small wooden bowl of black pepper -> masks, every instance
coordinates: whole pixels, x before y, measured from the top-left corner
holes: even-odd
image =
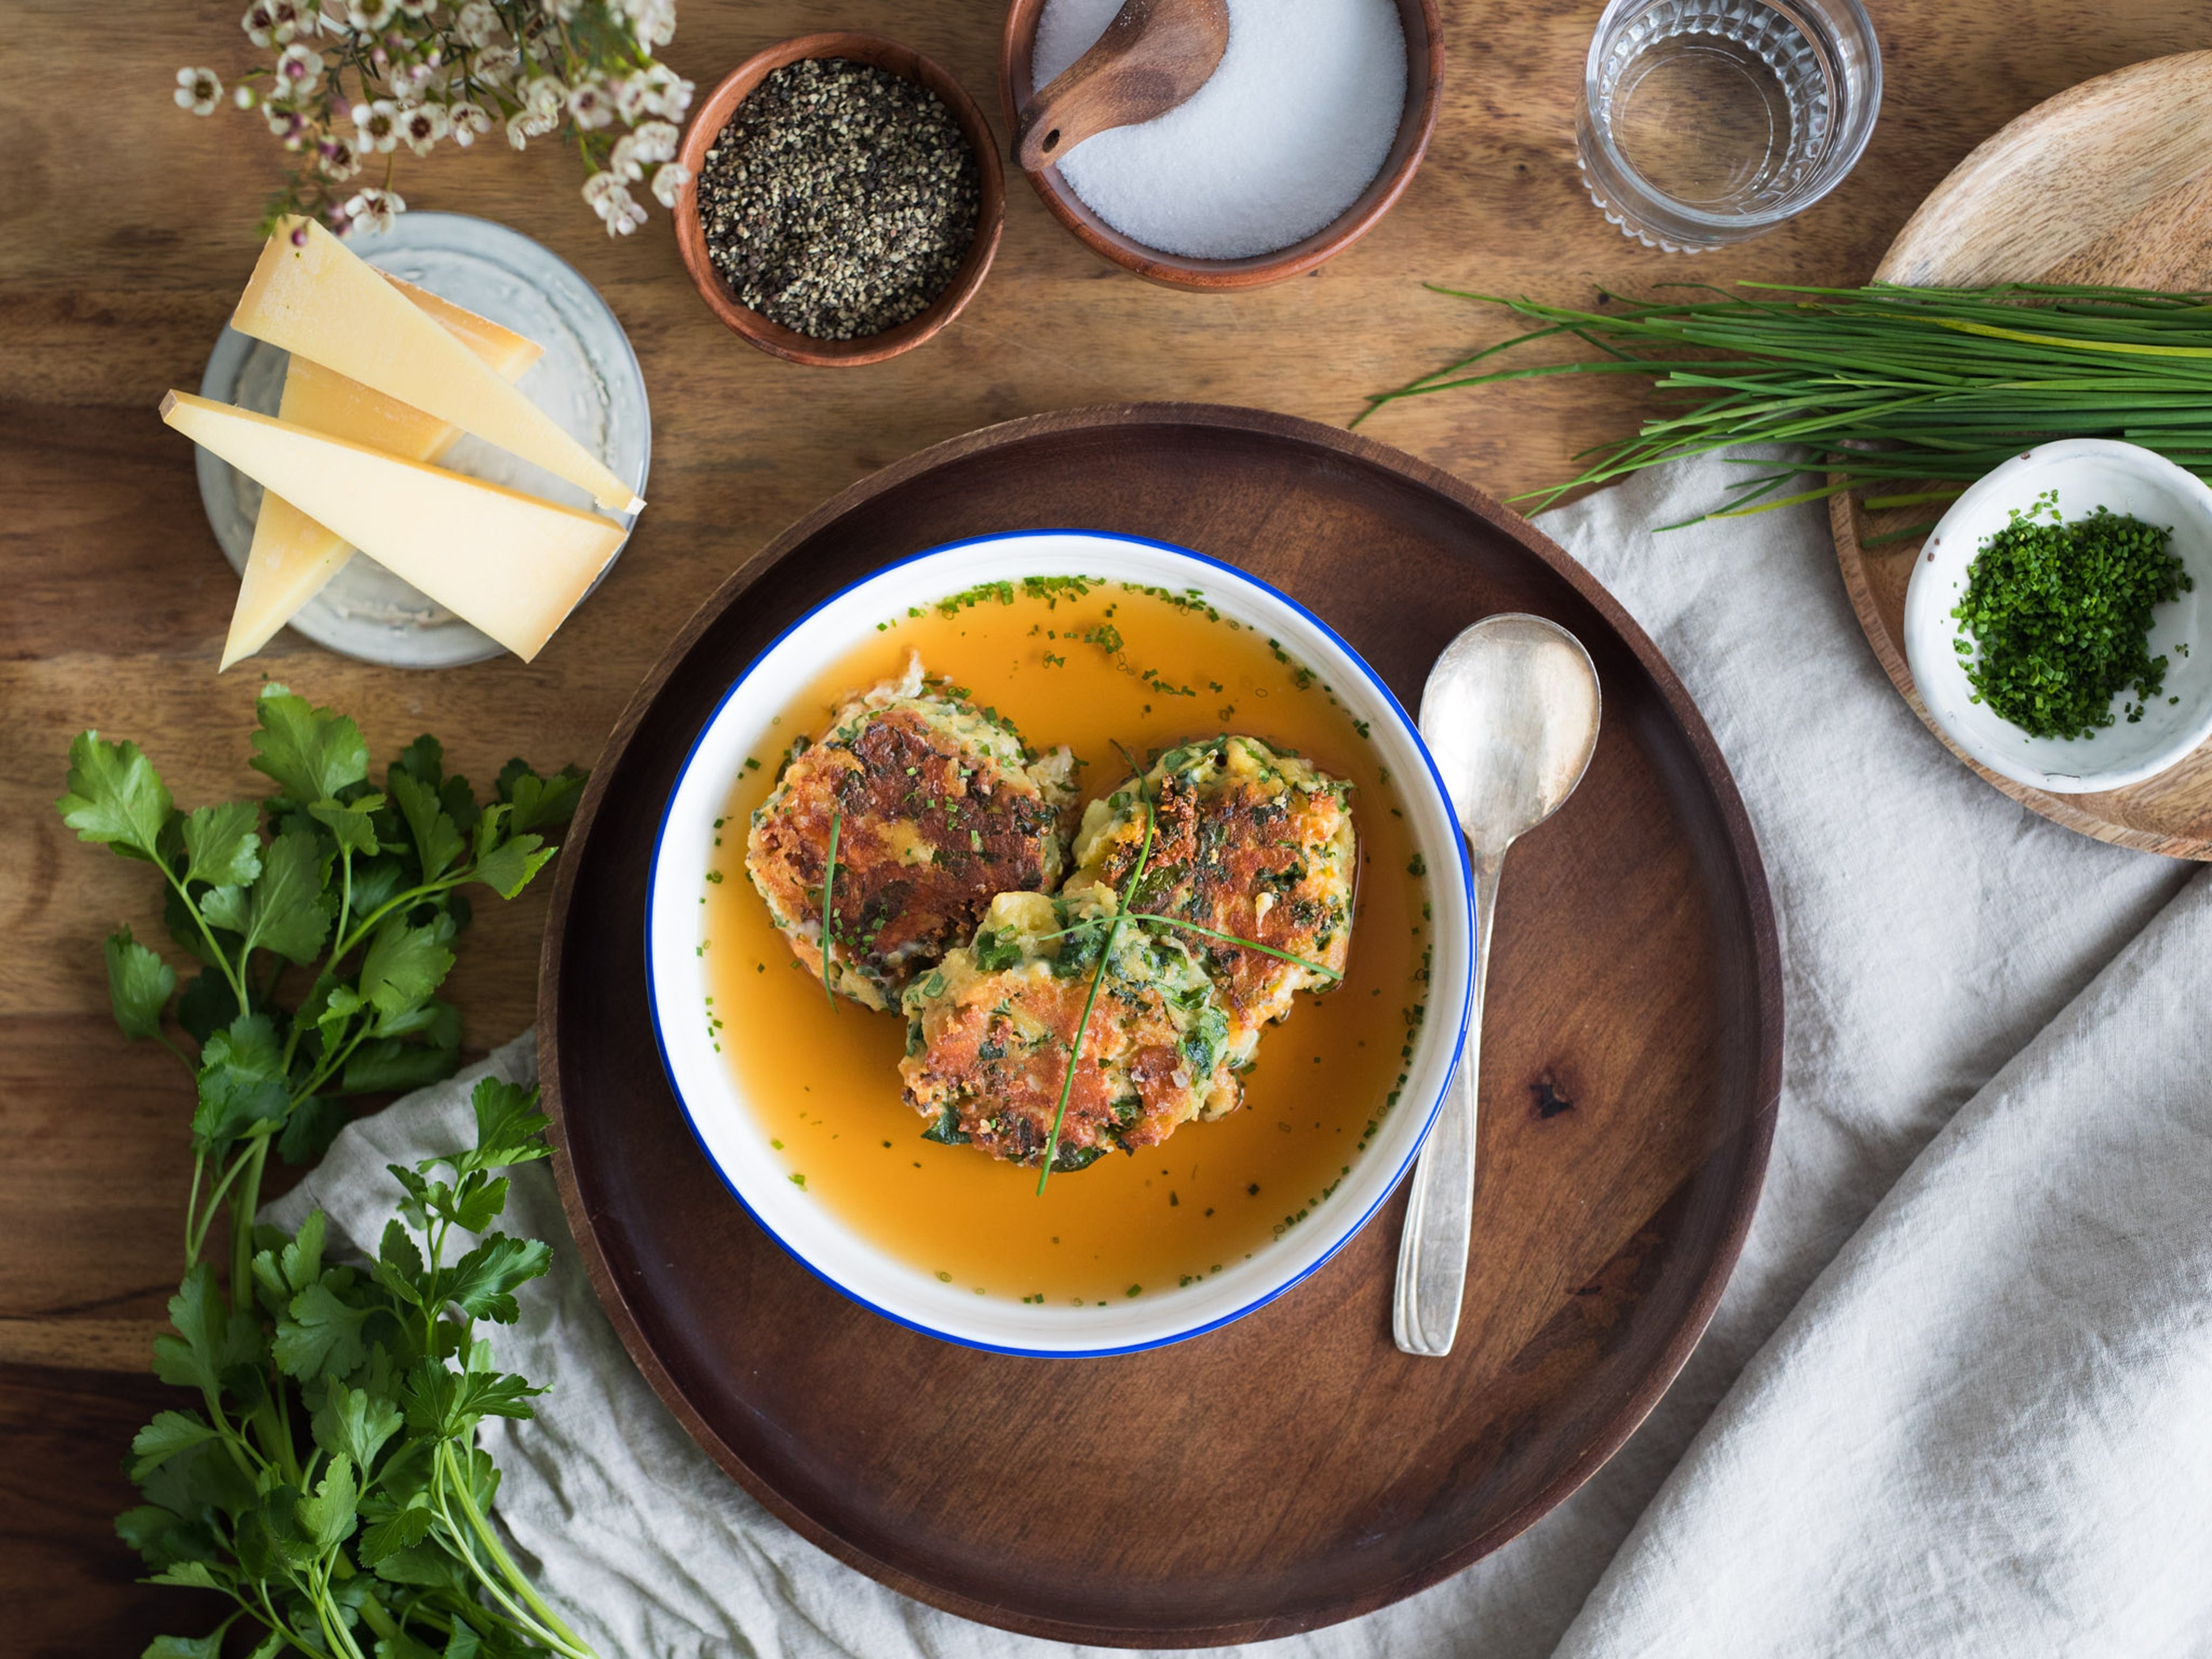
[[[981,286],[1000,240],[1006,205],[998,145],[978,105],[942,67],[915,51],[870,33],[829,32],[794,38],[757,53],[726,76],[694,112],[678,158],[690,174],[673,215],[682,259],[708,307],[734,331],[766,353],[799,364],[835,366],[875,363],[921,344],[961,311]]]

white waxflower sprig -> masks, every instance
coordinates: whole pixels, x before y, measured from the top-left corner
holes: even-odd
[[[629,234],[647,218],[633,185],[672,210],[690,174],[674,158],[694,87],[653,55],[675,32],[674,0],[255,0],[240,21],[248,40],[273,57],[239,76],[229,97],[239,110],[260,109],[272,133],[298,160],[264,217],[263,232],[292,214],[316,216],[341,234],[358,225],[386,230],[406,204],[392,187],[399,150],[426,156],[445,142],[465,149],[497,129],[520,150],[533,138],[556,134],[578,146],[588,172],[582,196],[611,235]],[[224,102],[225,85],[212,68],[179,70],[173,101],[198,116],[210,115]],[[381,157],[380,182],[355,182]]]

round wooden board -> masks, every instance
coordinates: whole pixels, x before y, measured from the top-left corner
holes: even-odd
[[[1589,1476],[1646,1414],[1698,1340],[1738,1253],[1760,1188],[1779,1085],[1782,1000],[1771,906],[1747,819],[1705,724],[1653,645],[1586,572],[1523,520],[1437,469],[1335,428],[1258,411],[1166,404],[1072,411],[1021,419],[929,449],[848,489],[741,568],[686,626],[631,702],[596,770],[561,863],[540,978],[541,1066],[568,1218],[601,1299],[644,1374],[708,1453],[771,1510],[824,1549],[900,1590],[974,1619],[1048,1638],[1131,1645],[1206,1644],[1277,1637],[1364,1613],[1436,1582],[1507,1540]],[[1470,620],[1505,609],[1553,616],[1588,643],[1601,675],[1607,724],[1587,781],[1560,815],[1515,848],[1498,918],[1483,1063],[1476,1246],[1458,1349],[1447,1361],[1405,1357],[1391,1343],[1389,1310],[1402,1196],[1304,1285],[1233,1326],[1169,1348],[1107,1360],[1014,1358],[952,1346],[896,1327],[825,1287],[753,1226],[695,1146],[665,1083],[647,1017],[642,958],[645,882],[656,821],[689,744],[731,679],[804,608],[891,558],[985,531],[1074,526],[1153,536],[1237,562],[1318,610],[1412,703],[1438,650]]]
[[[1877,269],[1875,280],[1920,286],[1978,285],[2009,281],[2101,283],[2190,291],[2212,287],[2212,52],[2195,52],[2144,62],[2082,83],[2026,112],[1972,152],[1931,194],[1906,224]],[[2056,823],[2115,844],[2190,859],[2212,860],[2212,744],[2161,775],[2126,790],[2057,795],[2002,778],[1976,763],[1944,738],[1952,752],[2002,791]],[[1917,715],[1942,738],[1916,691],[1903,648],[1905,589],[1922,543],[1915,538],[1866,548],[1861,538],[1925,521],[1926,508],[1870,514],[1847,492],[1831,498],[1832,520],[1846,590],[1882,666]]]

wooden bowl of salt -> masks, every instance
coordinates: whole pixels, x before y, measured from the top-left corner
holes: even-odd
[[[1443,82],[1442,27],[1436,0],[1231,0],[1231,43],[1213,78],[1185,104],[1146,125],[1102,132],[1042,168],[1024,170],[1045,206],[1076,238],[1108,262],[1169,287],[1218,291],[1260,287],[1310,271],[1346,249],[1375,226],[1401,195],[1422,160],[1436,122]],[[1018,133],[1036,92],[1089,48],[1119,9],[1119,0],[1012,0],[1002,39],[1000,85],[1009,127]]]

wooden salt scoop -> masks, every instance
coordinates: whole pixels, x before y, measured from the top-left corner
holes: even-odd
[[[1127,0],[1100,38],[1085,54],[1037,94],[1021,118],[1015,149],[1016,161],[1026,170],[1037,172],[1099,131],[1151,120],[1185,102],[1212,76],[1226,49],[1230,25],[1226,0]]]

